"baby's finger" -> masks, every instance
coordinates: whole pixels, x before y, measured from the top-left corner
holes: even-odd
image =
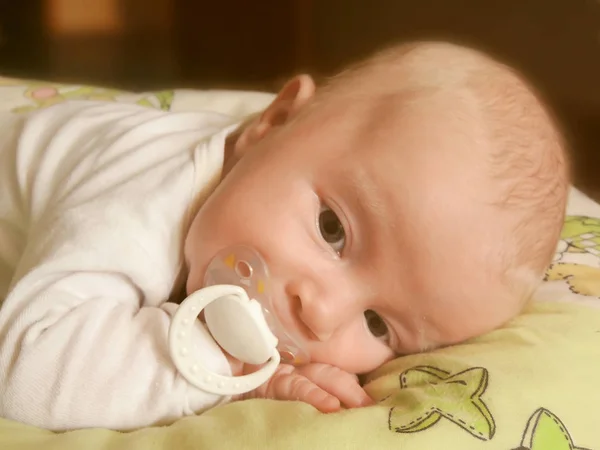
[[[348,408],[354,408],[372,405],[374,402],[360,385],[355,376],[335,367],[322,364],[313,364],[303,367],[301,373],[323,390],[335,397]]]
[[[291,373],[282,375],[274,379],[270,387],[272,396],[276,399],[282,400],[301,401],[310,404],[322,412],[326,413],[338,411],[341,407],[340,402],[337,398],[319,387],[307,378],[297,373]]]

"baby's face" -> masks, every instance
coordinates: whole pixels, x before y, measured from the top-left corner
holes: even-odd
[[[303,337],[313,362],[325,362],[355,373],[368,372],[398,354],[414,353],[433,347],[455,343],[493,329],[517,313],[519,305],[500,294],[506,290],[494,275],[494,260],[504,224],[485,203],[488,184],[473,146],[478,136],[456,130],[447,105],[439,104],[402,108],[402,99],[355,102],[336,96],[286,126],[281,117],[255,132],[257,137],[240,143],[242,156],[197,214],[187,238],[185,252],[190,272],[187,287],[189,293],[201,288],[206,267],[217,252],[232,245],[245,244],[255,248],[264,258],[269,266],[276,313],[282,323]],[[245,134],[269,119],[269,113],[245,130]]]

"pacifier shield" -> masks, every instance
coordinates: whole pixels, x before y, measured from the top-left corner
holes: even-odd
[[[205,286],[222,285],[235,285],[244,289],[249,297],[260,304],[264,317],[269,328],[278,341],[277,347],[283,361],[289,364],[303,364],[309,362],[308,354],[301,344],[302,340],[291,332],[285,329],[274,312],[272,293],[270,289],[270,281],[268,268],[265,262],[258,252],[249,247],[241,245],[224,249],[216,255],[208,266],[205,277]]]

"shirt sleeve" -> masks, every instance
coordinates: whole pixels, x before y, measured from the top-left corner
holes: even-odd
[[[144,158],[136,160],[132,155],[148,142],[154,143],[166,137],[176,146],[189,146],[199,138],[172,117],[131,108],[65,105],[25,128],[18,163],[28,167],[16,168],[31,221],[27,243],[17,267],[13,283],[0,311],[0,416],[53,430],[92,427],[104,427],[123,430],[170,422],[214,406],[228,399],[195,389],[179,375],[169,356],[167,339],[171,316],[178,305],[165,301],[177,266],[177,252],[181,236],[167,231],[180,223],[171,216],[184,214],[188,187],[169,185],[174,197],[183,197],[181,208],[158,195],[156,203],[146,204],[136,196],[147,196],[160,186],[143,180],[155,180],[163,166],[177,168],[151,149],[143,148]],[[194,333],[192,351],[213,371],[226,375],[231,374],[226,358],[198,320]],[[64,150],[96,139],[97,143],[75,157]],[[186,116],[191,130],[198,128],[198,117]],[[43,152],[60,147],[61,157],[50,157]],[[122,171],[117,165],[126,157],[131,159]],[[27,145],[28,133],[32,133],[39,139]],[[142,168],[131,173],[127,172],[135,163]],[[177,210],[159,210],[164,203]],[[143,136],[146,130],[152,130],[152,139]],[[129,184],[126,190],[122,180],[125,174]],[[124,119],[128,127],[118,132]],[[190,184],[198,175],[191,171]],[[104,136],[104,141],[98,141],[98,132]],[[101,159],[111,153],[109,162]],[[50,170],[49,166],[68,168]],[[106,138],[109,128],[113,138]],[[47,177],[40,187],[40,177]],[[154,157],[159,164],[150,164]]]

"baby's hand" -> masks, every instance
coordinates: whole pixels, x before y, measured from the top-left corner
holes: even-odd
[[[347,408],[353,408],[371,405],[373,401],[360,385],[356,376],[331,365],[317,363],[296,367],[282,363],[270,380],[251,393],[247,394],[244,398],[268,398],[280,400],[301,401],[310,404],[322,412],[326,413],[338,411],[343,406]]]

